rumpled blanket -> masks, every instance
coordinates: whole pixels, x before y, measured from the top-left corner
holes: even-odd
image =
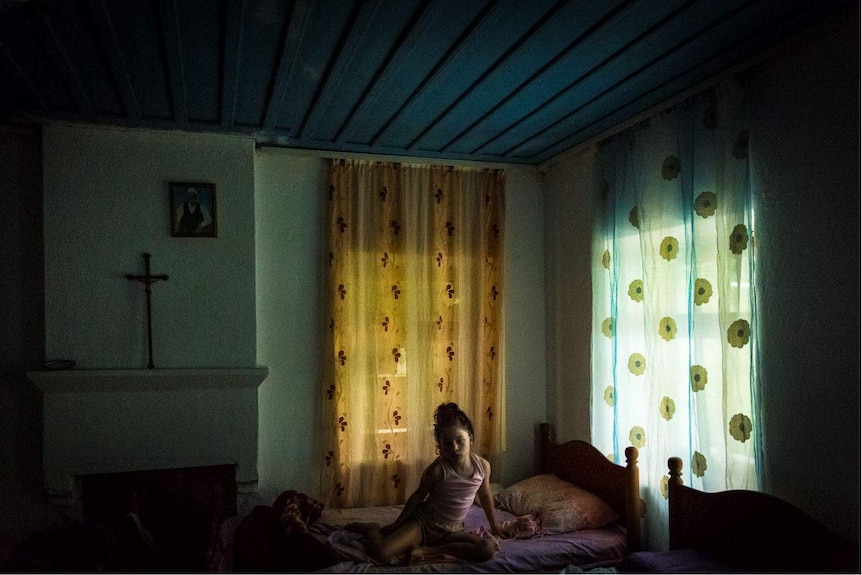
[[[328,537],[327,542],[330,547],[346,559],[362,563],[378,564],[368,555],[362,534],[341,528],[332,532]],[[464,561],[458,558],[443,553],[430,556],[417,563],[438,563],[459,562]],[[490,531],[483,527],[479,527],[471,532],[484,537],[493,539],[497,550],[501,550],[500,541]],[[402,565],[406,563],[406,553],[393,558],[390,562],[391,565]]]
[[[249,515],[240,522],[235,533],[233,566],[237,571],[302,572],[314,571],[336,564],[340,559],[335,552],[308,532],[309,526],[314,524],[323,510],[323,504],[301,492],[290,490],[282,493],[271,506],[257,505]]]
[[[535,537],[539,537],[545,534],[538,519],[532,515],[523,515],[510,520],[506,520],[501,523],[500,528],[506,538],[527,539]]]

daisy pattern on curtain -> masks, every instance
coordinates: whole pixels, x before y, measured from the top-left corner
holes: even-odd
[[[752,276],[753,222],[749,184],[749,151],[740,91],[726,84],[719,92],[703,94],[600,145],[596,165],[597,217],[593,245],[592,433],[595,444],[618,461],[626,446],[635,445],[640,451],[642,497],[646,512],[643,531],[647,549],[667,549],[667,459],[674,455],[683,458],[685,484],[709,491],[756,488],[757,422],[753,375],[755,311]]]
[[[499,375],[500,315],[502,297],[503,171],[351,160],[332,161],[329,184],[328,322],[327,361],[324,370],[322,433],[322,490],[326,504],[339,508],[403,503],[418,484],[422,470],[436,457],[432,415],[440,403],[454,401],[471,416],[475,430],[474,449],[494,463],[500,451],[502,413]]]

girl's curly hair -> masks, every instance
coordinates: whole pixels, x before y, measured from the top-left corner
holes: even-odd
[[[437,442],[440,443],[440,432],[445,428],[454,425],[458,426],[466,430],[472,439],[474,435],[473,425],[471,421],[464,411],[460,409],[457,403],[450,402],[440,404],[435,411],[434,418],[434,435]]]

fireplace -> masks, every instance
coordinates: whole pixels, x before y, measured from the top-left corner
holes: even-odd
[[[239,369],[70,370],[30,372],[27,376],[43,391],[43,461],[45,486],[54,504],[71,520],[82,517],[82,488],[93,481],[87,477],[109,474],[229,466],[236,483],[237,497],[244,498],[256,492],[258,419],[257,388],[269,373],[266,367]]]

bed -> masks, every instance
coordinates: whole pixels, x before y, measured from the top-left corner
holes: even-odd
[[[669,475],[668,495],[669,533],[669,550],[662,552],[635,552],[616,566],[620,572],[659,572],[663,573],[724,572],[754,573],[759,572],[860,572],[860,544],[834,532],[790,503],[769,494],[746,490],[732,490],[708,493],[683,485],[681,476],[683,463],[677,456],[668,459]]]
[[[550,439],[550,426],[543,424],[539,427],[541,468],[535,475],[500,489],[495,495],[497,520],[515,528],[516,536],[497,540],[501,548],[491,560],[477,563],[462,562],[448,556],[412,565],[376,565],[369,561],[358,535],[342,528],[350,522],[389,523],[397,517],[402,506],[391,506],[351,509],[323,509],[318,518],[309,523],[307,541],[335,551],[335,559],[317,570],[326,572],[559,572],[570,567],[586,570],[613,566],[629,553],[640,548],[640,529],[641,507],[636,448],[628,447],[626,465],[616,465],[589,443],[575,440],[557,444]],[[223,522],[218,531],[218,540],[213,547],[212,570],[219,572],[265,570],[305,570],[310,565],[260,564],[247,568],[249,551],[240,549],[236,541],[249,539],[247,526],[251,517],[256,514],[263,518],[270,512],[268,506],[257,506],[247,518],[235,517]],[[488,526],[479,504],[473,506],[465,521],[467,530],[480,532]],[[306,544],[294,544],[295,549]]]

